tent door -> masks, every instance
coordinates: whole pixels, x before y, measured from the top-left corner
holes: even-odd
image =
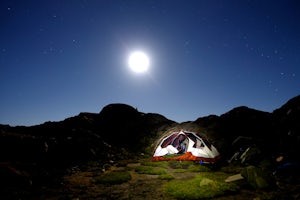
[[[179,151],[178,154],[183,154],[187,152],[189,141],[187,137],[186,139],[182,140],[179,145],[178,148]]]

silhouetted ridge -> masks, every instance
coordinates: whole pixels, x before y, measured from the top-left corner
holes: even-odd
[[[300,95],[297,96],[287,101],[287,103],[286,103],[278,109],[277,109],[272,112],[276,115],[282,115],[289,114],[289,112],[300,112]]]
[[[123,120],[127,117],[128,118],[134,118],[138,117],[139,113],[136,108],[135,110],[133,107],[126,104],[117,103],[115,104],[110,104],[104,107],[100,112],[100,117],[106,120],[115,120],[113,121],[119,120]]]
[[[231,137],[235,137],[241,135],[254,137],[263,138],[267,137],[270,130],[271,120],[271,115],[270,113],[257,110],[243,106],[235,108],[228,112],[220,116],[218,131]]]
[[[274,110],[273,114],[274,128],[274,134],[276,135],[280,142],[280,144],[278,144],[277,148],[279,152],[285,152],[291,157],[299,157],[300,147],[300,95],[289,100],[288,102],[278,109]]]
[[[174,123],[161,115],[152,113],[148,114],[142,113],[137,111],[137,109],[125,104],[109,104],[108,106],[104,107],[101,111],[99,115],[99,124],[101,135],[106,142],[123,147],[131,149],[136,149],[145,148],[145,142],[149,140],[155,134],[156,134],[155,130],[160,126],[165,124]]]

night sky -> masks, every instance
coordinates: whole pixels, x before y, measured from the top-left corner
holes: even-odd
[[[245,106],[264,111],[271,112],[284,104],[291,98],[300,94],[300,2],[296,0],[268,1],[259,0],[255,1],[175,0],[97,0],[68,1],[48,0],[18,0],[12,1],[2,0],[0,4],[0,124],[19,125],[34,125],[50,121],[59,121],[83,112],[98,113],[105,106],[111,103],[126,103],[145,113],[158,113],[178,122],[192,120],[212,114],[221,115],[238,106]],[[149,70],[144,73],[135,73],[128,67],[128,58],[130,53],[137,50],[142,51],[149,56],[150,62]]]

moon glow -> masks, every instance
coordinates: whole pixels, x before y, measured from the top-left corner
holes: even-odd
[[[148,57],[145,53],[138,51],[131,53],[129,57],[128,63],[130,68],[133,72],[139,73],[143,73],[147,71],[148,71],[149,66],[150,62]]]

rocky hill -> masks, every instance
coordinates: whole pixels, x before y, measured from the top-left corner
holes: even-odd
[[[227,149],[229,151],[233,149],[228,148],[236,138],[240,136],[251,138],[253,143],[254,142],[270,153],[279,154],[285,153],[296,158],[295,153],[299,152],[300,136],[300,96],[296,96],[287,102],[286,104],[270,113],[257,110],[243,106],[235,108],[220,116],[213,115],[199,118],[193,122],[204,128],[208,132],[216,137],[216,141],[223,150],[225,154]]]
[[[122,154],[121,150],[131,151],[135,150],[143,153],[147,148],[149,143],[156,135],[159,128],[176,123],[158,114],[147,113],[147,114],[139,112],[131,106],[123,104],[110,104],[102,109],[100,113],[81,113],[78,115],[59,122],[46,122],[43,124],[27,127],[20,126],[14,127],[3,125],[0,126],[0,157],[1,161],[18,161],[43,162],[60,165],[67,165],[74,162],[83,161],[93,159],[100,159],[107,160]]]

